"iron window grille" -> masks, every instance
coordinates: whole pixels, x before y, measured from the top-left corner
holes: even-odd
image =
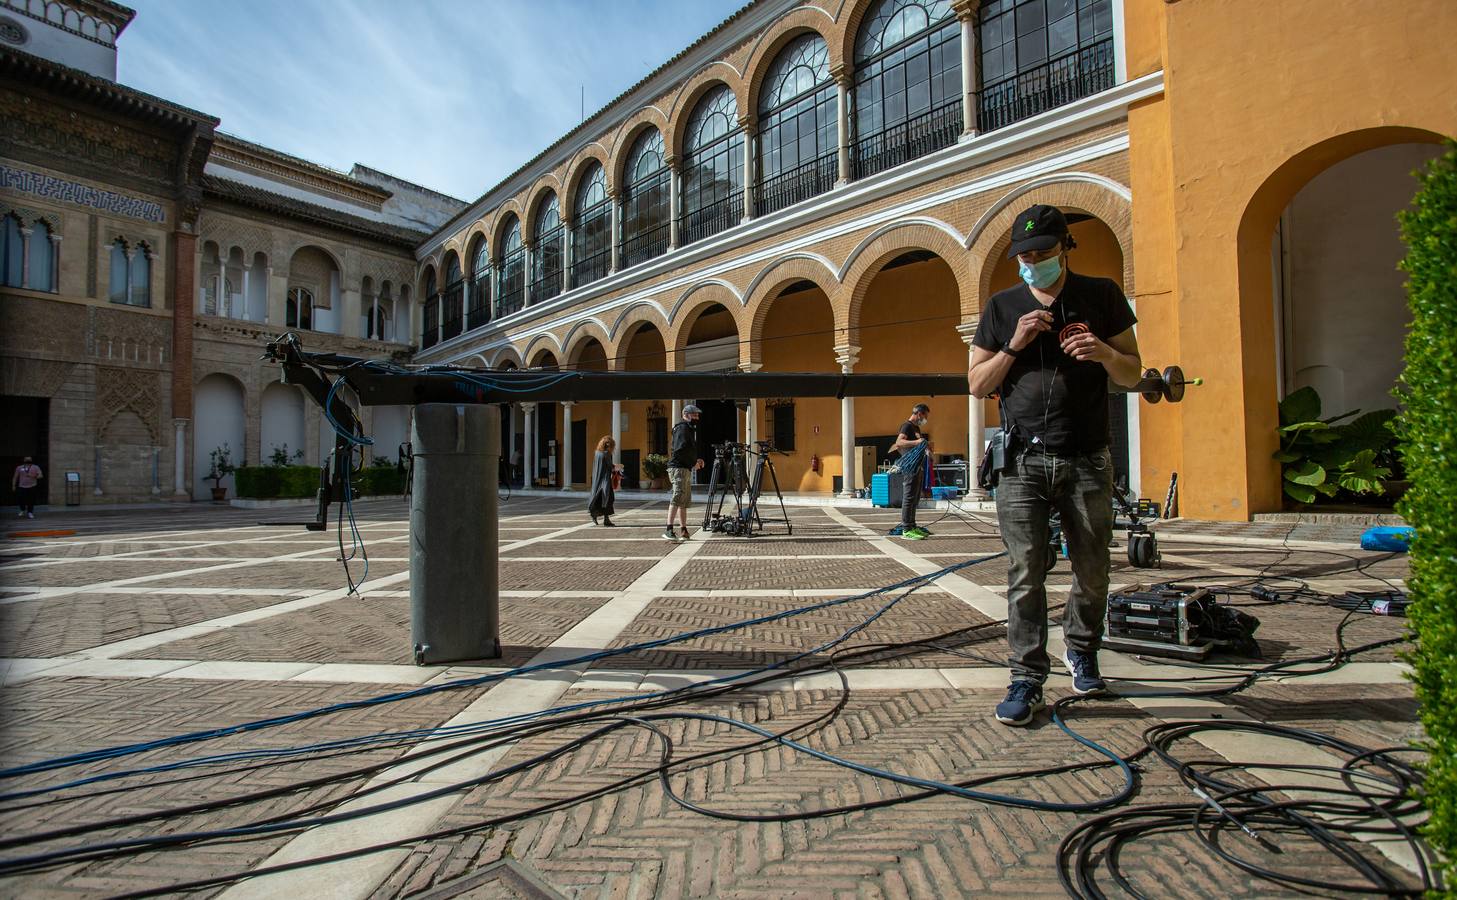
[[[464,324],[463,315],[464,281],[457,280],[447,284],[442,294],[442,316],[441,339],[448,340],[462,333]]]
[[[491,297],[491,272],[488,245],[484,240],[478,240],[476,251],[472,256],[472,276],[468,293],[467,330],[478,328],[488,323],[490,319]]]
[[[915,159],[955,143],[963,128],[960,26],[952,14],[949,0],[881,0],[857,35],[853,122],[855,138],[852,144],[852,177],[862,178]]]
[[[684,145],[685,157],[682,179],[682,210],[679,220],[679,243],[685,245],[722,231],[739,223],[743,217],[743,137],[737,123],[737,107],[734,95],[727,86],[719,86],[704,96],[695,108],[688,122]]]
[[[605,172],[600,164],[593,163],[591,172],[584,179],[577,191],[574,205],[576,223],[570,234],[573,245],[572,283],[576,286],[581,286],[605,277],[610,267],[611,257],[611,203],[606,190]]]
[[[832,189],[838,175],[837,118],[837,91],[828,70],[828,50],[823,38],[811,32],[790,42],[772,62],[759,103],[760,130],[757,139],[757,181],[754,212],[763,216]]]
[[[795,451],[795,405],[792,399],[769,404],[769,408],[772,416],[772,429],[773,447],[779,451],[790,452]]]
[[[513,218],[502,245],[503,253],[497,302],[497,318],[515,313],[524,307],[525,279],[525,248],[522,241],[520,220]]]
[[[621,214],[621,264],[625,268],[667,253],[670,236],[670,174],[664,161],[662,135],[655,129],[650,129],[637,139],[629,156],[628,171],[631,181],[624,193]]]
[[[431,347],[438,342],[438,324],[439,318],[437,301],[439,295],[427,294],[427,298],[423,308],[423,316],[421,338],[421,345],[422,349]]]
[[[563,291],[563,257],[564,229],[560,218],[557,196],[553,193],[544,199],[535,226],[535,238],[532,255],[532,279],[528,294],[530,303],[537,303],[558,295]]]
[[[980,65],[984,84],[978,99],[978,130],[994,130],[1110,88],[1117,82],[1109,0],[1033,0],[1016,4],[1004,0],[983,5],[979,15]]]
[[[288,290],[285,305],[285,326],[291,328],[297,328],[301,330],[312,330],[313,295],[310,291],[304,288],[295,287]]]

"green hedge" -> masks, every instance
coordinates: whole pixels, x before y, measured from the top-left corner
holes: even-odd
[[[319,468],[311,466],[257,466],[239,468],[234,472],[235,492],[240,498],[259,499],[286,498],[307,498],[315,496],[319,481]],[[356,496],[396,495],[404,494],[404,474],[393,466],[372,466],[354,474],[353,483]]]
[[[1405,348],[1405,367],[1398,393],[1405,407],[1399,423],[1402,454],[1410,486],[1398,508],[1416,531],[1411,549],[1410,618],[1417,646],[1407,657],[1414,667],[1413,680],[1430,753],[1425,789],[1430,818],[1424,831],[1432,845],[1445,856],[1446,883],[1457,881],[1457,379],[1457,254],[1457,143],[1449,143],[1447,153],[1429,165],[1411,209],[1399,215],[1407,252],[1401,267],[1409,276],[1407,288],[1412,321]]]

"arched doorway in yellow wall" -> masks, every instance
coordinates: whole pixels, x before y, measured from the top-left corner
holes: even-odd
[[[686,371],[718,371],[739,369],[740,338],[737,320],[729,308],[718,302],[706,302],[679,314],[676,326],[681,352],[680,369]],[[740,412],[734,401],[702,398],[683,398],[696,401],[702,412],[698,428],[699,448],[706,464],[696,477],[697,483],[707,483],[711,469],[711,449],[714,444],[741,439]]]
[[[623,488],[638,488],[642,486],[641,460],[651,453],[666,455],[669,445],[669,434],[672,423],[670,400],[627,400],[621,403],[623,419],[620,453],[624,467]],[[614,368],[624,372],[666,371],[667,356],[665,338],[658,325],[651,321],[638,321],[627,326],[619,339]],[[588,433],[593,446],[601,436]]]
[[[777,477],[783,490],[830,492],[835,474],[841,474],[841,402],[833,398],[799,398],[784,396],[756,401],[757,439],[770,441],[783,455],[774,457]],[[820,286],[809,280],[793,281],[760,303],[767,305],[757,353],[765,372],[840,372],[835,353],[834,314],[829,298]],[[818,458],[818,472],[811,464]]]
[[[544,479],[547,486],[559,486],[561,473],[560,446],[560,405],[552,402],[536,402],[534,406],[535,470],[530,473],[529,484],[537,484]],[[549,349],[540,349],[530,360],[528,367],[548,371],[557,371],[560,367],[557,356]]]
[[[1405,252],[1394,216],[1409,204],[1418,186],[1412,173],[1441,152],[1440,136],[1421,129],[1382,126],[1333,137],[1292,156],[1266,179],[1246,206],[1238,232],[1239,305],[1248,474],[1251,511],[1280,509],[1282,502],[1279,467],[1271,457],[1278,445],[1278,402],[1301,387],[1312,386],[1321,395],[1324,417],[1354,409],[1394,408],[1391,392],[1402,369],[1403,343],[1408,322],[1403,275],[1395,268]]]

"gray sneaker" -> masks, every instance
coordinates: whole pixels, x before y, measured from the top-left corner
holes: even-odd
[[[671,525],[666,527],[662,535],[663,539],[673,542],[678,542],[679,538],[673,527]]]

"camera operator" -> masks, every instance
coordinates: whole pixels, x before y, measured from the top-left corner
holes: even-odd
[[[980,398],[1000,393],[1008,448],[995,493],[999,526],[1009,556],[1008,615],[1011,685],[994,715],[1003,724],[1025,726],[1044,705],[1042,685],[1050,671],[1045,582],[1051,512],[1059,512],[1074,575],[1062,619],[1067,650],[1064,659],[1077,694],[1094,694],[1107,689],[1098,668],[1110,571],[1109,550],[1112,528],[1112,458],[1109,451],[1108,380],[1132,386],[1140,376],[1139,352],[1133,330],[1135,318],[1120,285],[1111,280],[1074,274],[1067,269],[1067,252],[1075,246],[1062,211],[1039,204],[1020,213],[1012,223],[1009,259],[1016,258],[1023,284],[997,293],[986,302],[975,337],[969,376],[971,394]]]
[[[698,407],[690,403],[684,406],[681,421],[672,428],[671,447],[667,465],[671,488],[667,524],[662,538],[675,542],[688,539],[689,535],[687,524],[688,508],[691,504],[692,481],[693,473],[704,466],[697,445],[697,426],[701,413]],[[681,538],[673,526],[675,510],[681,525]]]

